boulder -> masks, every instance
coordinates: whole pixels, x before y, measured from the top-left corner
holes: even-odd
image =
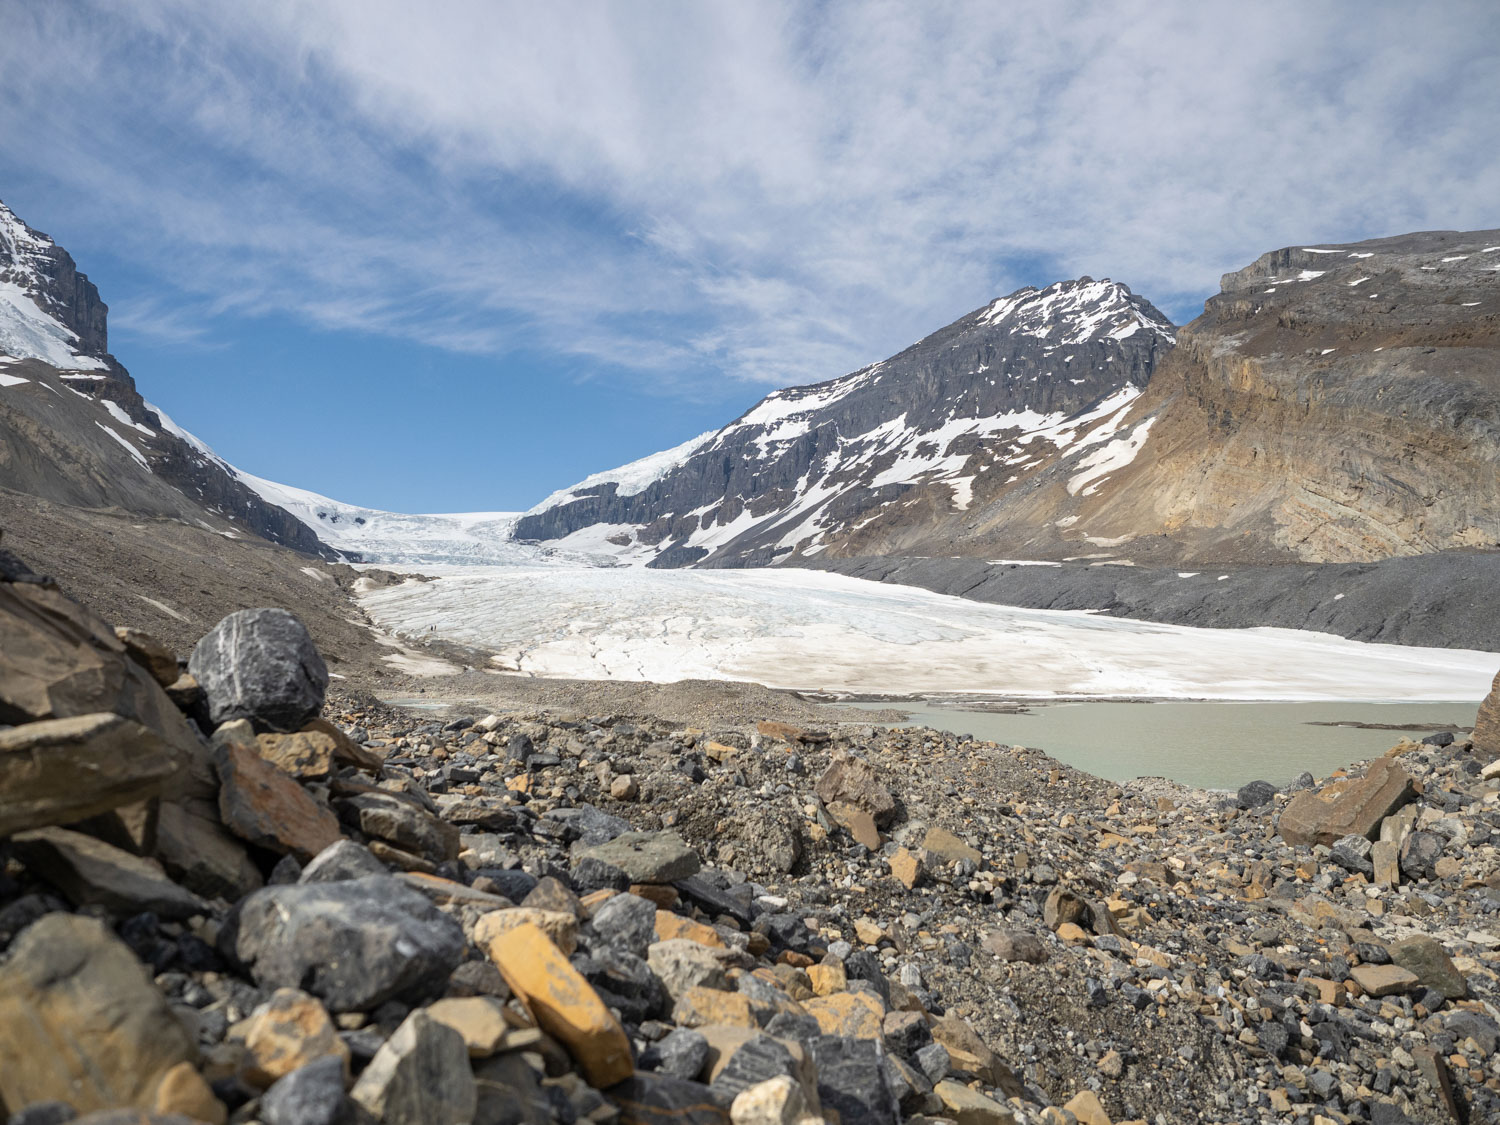
[[[456,860],[461,850],[461,834],[458,828],[432,815],[413,802],[388,793],[378,792],[362,792],[338,802],[342,817],[366,835],[383,840],[405,851],[422,856],[434,864]]]
[[[584,857],[597,859],[621,869],[635,884],[658,884],[671,883],[692,876],[700,870],[701,863],[696,852],[674,832],[626,832],[606,842],[586,849]]]
[[[627,893],[614,895],[595,910],[591,922],[594,932],[601,938],[639,957],[645,957],[655,937],[657,908],[648,900]]]
[[[1468,994],[1467,980],[1451,960],[1440,942],[1430,936],[1418,934],[1392,943],[1388,948],[1392,963],[1414,974],[1423,986],[1436,990],[1449,1000],[1464,999]]]
[[[942,1079],[934,1088],[948,1116],[958,1125],[1014,1125],[1015,1118],[1008,1108],[979,1092],[951,1079]]]
[[[331,810],[314,800],[297,782],[260,757],[253,742],[225,741],[220,741],[214,752],[214,765],[220,780],[219,807],[224,825],[246,841],[280,854],[292,854],[305,862],[342,837],[338,820]]]
[[[387,869],[367,848],[351,840],[341,838],[320,852],[303,868],[298,881],[304,884],[345,881],[370,876],[383,876],[388,874]]]
[[[1412,991],[1419,983],[1419,979],[1415,973],[1394,964],[1362,964],[1351,968],[1351,977],[1366,994],[1377,998]]]
[[[1037,934],[1019,930],[999,930],[986,935],[981,946],[1004,961],[1021,961],[1040,965],[1049,959],[1049,953],[1046,945]]]
[[[76,905],[100,906],[119,918],[149,911],[167,919],[179,920],[210,913],[207,903],[170,880],[156,861],[129,853],[88,835],[61,828],[45,828],[15,835],[10,842],[11,851],[29,870],[51,883]]]
[[[831,763],[816,783],[816,793],[825,805],[846,804],[867,812],[879,828],[888,827],[895,819],[896,803],[890,791],[879,781],[873,766],[862,758],[843,752],[836,752]]]
[[[1277,787],[1268,781],[1262,780],[1257,780],[1240,787],[1236,794],[1235,803],[1241,809],[1251,809],[1270,804],[1278,792]]]
[[[133,628],[118,626],[114,630],[115,636],[123,645],[128,656],[152,675],[159,685],[165,689],[173,685],[180,675],[176,654],[163,642],[151,634]]]
[[[1382,820],[1413,799],[1417,792],[1415,782],[1395,759],[1379,758],[1371,763],[1365,776],[1353,782],[1331,801],[1307,791],[1297,793],[1282,812],[1276,828],[1286,842],[1295,846],[1332,845],[1344,836],[1357,835],[1373,840],[1379,831]]]
[[[411,1013],[392,1036],[382,1045],[350,1092],[350,1098],[383,1125],[472,1125],[479,1097],[462,1035],[420,1009]]]
[[[578,921],[573,913],[520,906],[507,909],[497,909],[484,914],[474,926],[474,943],[484,950],[508,931],[524,925],[534,926],[542,930],[565,955],[571,956],[577,947]]]
[[[335,724],[321,717],[315,717],[307,722],[301,729],[302,734],[325,736],[332,741],[334,757],[338,763],[377,773],[383,765],[384,756],[381,752],[367,748],[357,742]]]
[[[959,860],[966,860],[978,867],[983,863],[982,854],[949,831],[939,827],[929,828],[922,841],[921,847],[931,859],[946,867]]]
[[[259,1115],[266,1125],[351,1125],[353,1117],[345,1089],[345,1067],[337,1058],[324,1057],[288,1074],[273,1085],[260,1100]]]
[[[810,1040],[807,1045],[816,1067],[818,1096],[823,1107],[838,1112],[840,1121],[867,1123],[871,1125],[893,1125],[900,1120],[898,1105],[884,1065],[884,1051],[878,1040],[852,1039],[824,1035]]]
[[[96,919],[56,912],[36,921],[16,938],[0,971],[0,1103],[17,1108],[48,1100],[64,1101],[81,1112],[127,1106],[153,1109],[158,1085],[171,1069],[196,1058],[196,1045],[143,966],[127,946]]]
[[[504,1004],[499,999],[489,996],[450,997],[433,1002],[426,1010],[433,1019],[452,1028],[460,1034],[464,1041],[470,1058],[486,1058],[495,1054],[504,1047],[511,1028],[506,1016]]]
[[[743,1090],[735,1098],[731,1106],[730,1114],[733,1125],[814,1125],[822,1120],[821,1114],[812,1114],[801,1086],[790,1076],[783,1075],[763,1081]]]
[[[329,679],[327,669],[303,623],[285,609],[265,608],[239,611],[224,618],[198,642],[189,660],[189,670],[205,691],[211,721],[216,725],[236,719],[249,719],[259,731],[295,732],[321,711]]]
[[[323,1057],[331,1057],[341,1062],[341,1074],[348,1071],[350,1054],[327,1011],[318,999],[296,988],[277,988],[270,999],[252,1012],[244,1031],[246,1054],[241,1069],[242,1077],[255,1088],[265,1089],[280,1079]]]
[[[174,798],[189,794],[212,797],[216,787],[206,748],[201,737],[148,672],[128,656],[124,645],[100,618],[52,587],[36,583],[0,582],[0,724],[24,724],[41,720],[107,713],[132,721],[156,734],[179,769],[164,782],[163,795]]]
[[[368,1011],[392,999],[414,1004],[442,993],[449,975],[461,961],[466,944],[461,926],[419,893],[388,876],[371,876],[347,881],[267,887],[245,898],[219,936],[222,952],[247,968],[261,987],[299,987],[319,997],[332,1012]]]
[[[1436,865],[1442,857],[1446,842],[1442,836],[1432,832],[1416,831],[1409,834],[1401,847],[1399,855],[1399,869],[1402,876],[1411,880],[1436,878]]]
[[[730,1125],[728,1101],[710,1088],[699,1083],[646,1072],[639,1072],[607,1090],[612,1104],[619,1110],[618,1125]]]
[[[1472,735],[1475,753],[1488,757],[1500,757],[1500,673],[1497,673],[1491,691],[1481,705]]]
[[[654,943],[649,947],[647,960],[652,972],[660,979],[668,996],[675,1002],[691,988],[699,986],[721,989],[729,986],[722,961],[706,947],[689,939],[678,938]]]
[[[264,880],[241,841],[227,831],[220,822],[217,802],[191,797],[180,802],[164,802],[159,806],[155,855],[172,877],[194,893],[209,898],[221,898],[233,902],[263,885]]]
[[[486,949],[509,986],[536,1018],[538,1025],[567,1048],[592,1086],[602,1089],[630,1077],[634,1071],[630,1043],[622,1026],[593,989],[546,934],[535,925],[523,925],[500,934]]]
[[[288,775],[303,780],[327,778],[337,768],[336,739],[323,731],[304,731],[290,733],[264,733],[256,736],[257,750],[260,756]]]
[[[28,723],[10,730],[0,730],[0,838],[22,830],[72,823],[158,794],[178,768],[170,747],[151,730],[139,723],[111,713],[95,713]]]
[[[167,1071],[158,1084],[153,1100],[153,1112],[160,1117],[181,1116],[206,1125],[226,1125],[228,1112],[204,1077],[191,1063],[181,1062]]]

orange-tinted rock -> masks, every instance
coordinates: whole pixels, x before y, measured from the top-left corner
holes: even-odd
[[[315,801],[297,782],[260,757],[253,743],[222,741],[214,751],[214,762],[221,781],[219,805],[224,824],[240,837],[256,845],[281,854],[293,854],[305,863],[341,837],[338,819],[331,810]]]
[[[1288,844],[1309,846],[1319,843],[1330,846],[1343,836],[1358,835],[1374,839],[1379,830],[1381,821],[1414,798],[1417,792],[1414,780],[1394,758],[1379,758],[1372,762],[1365,777],[1352,782],[1331,802],[1309,791],[1299,792],[1280,815],[1277,831]]]
[[[678,915],[666,910],[658,909],[656,913],[655,928],[655,940],[662,941],[683,938],[709,947],[724,948],[724,942],[712,927]]]
[[[804,1002],[803,1008],[815,1018],[824,1034],[865,1039],[881,1039],[884,1011],[879,999],[864,992],[844,992],[826,996],[816,996]]]
[[[536,925],[524,924],[498,935],[487,946],[487,952],[514,993],[527,1005],[542,1029],[566,1046],[591,1085],[602,1089],[629,1077],[634,1071],[629,1041],[622,1027],[593,989],[546,934]]]

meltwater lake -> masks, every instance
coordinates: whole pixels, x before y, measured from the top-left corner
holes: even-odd
[[[1319,702],[1028,702],[1023,713],[1005,713],[946,703],[876,702],[849,705],[871,710],[889,707],[911,712],[903,726],[930,727],[991,741],[1040,749],[1062,762],[1104,778],[1123,781],[1142,776],[1163,776],[1191,786],[1231,790],[1260,777],[1282,786],[1305,770],[1321,777],[1349,763],[1379,755],[1405,737],[1417,738],[1452,726],[1467,730],[1475,722],[1478,702],[1367,703]],[[1410,731],[1328,724],[1360,724],[1414,727]]]

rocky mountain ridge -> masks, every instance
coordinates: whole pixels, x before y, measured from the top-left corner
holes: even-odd
[[[0,201],[0,486],[77,507],[108,508],[200,524],[228,534],[249,533],[306,554],[332,559],[339,555],[319,540],[315,531],[276,505],[267,502],[219,458],[142,397],[130,373],[108,352],[107,305],[67,252],[46,235],[31,228]]]
[[[1086,475],[1124,408],[1142,391],[1155,364],[1174,341],[1172,325],[1151,303],[1117,283],[1084,278],[1037,289],[1028,287],[980,308],[889,359],[828,382],[774,392],[730,425],[663,454],[593,477],[544,501],[516,522],[515,537],[606,551],[646,565],[761,565],[816,554],[897,512],[904,525],[921,528],[938,512],[967,513],[1032,464],[1061,457]]]
[[[1418,233],[1348,245],[1285,248],[1227,276],[1201,316],[1178,333],[1123,288],[1085,280],[1013,295],[965,318],[883,364],[825,384],[775,393],[726,430],[557,494],[517,522],[517,536],[613,546],[622,556],[654,565],[764,565],[812,558],[962,556],[1170,565],[1362,562],[1455,549],[1495,550],[1500,540],[1500,231]],[[853,419],[839,416],[842,400],[869,382],[885,393],[882,409]],[[1097,332],[1098,318],[1128,307],[1123,330]],[[1094,354],[1075,367],[1069,349],[1085,342],[1120,354]]]

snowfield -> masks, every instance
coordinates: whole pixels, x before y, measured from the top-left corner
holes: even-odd
[[[360,600],[378,625],[399,637],[446,639],[495,651],[494,669],[538,676],[668,682],[692,678],[746,680],[784,688],[871,693],[982,692],[1035,697],[1147,697],[1252,700],[1480,700],[1500,665],[1500,654],[1366,644],[1319,633],[1274,629],[1210,630],[1132,621],[1073,611],[1030,610],[982,604],[911,588],[798,569],[710,570],[579,569],[557,567],[425,568],[439,578],[368,592]]]

